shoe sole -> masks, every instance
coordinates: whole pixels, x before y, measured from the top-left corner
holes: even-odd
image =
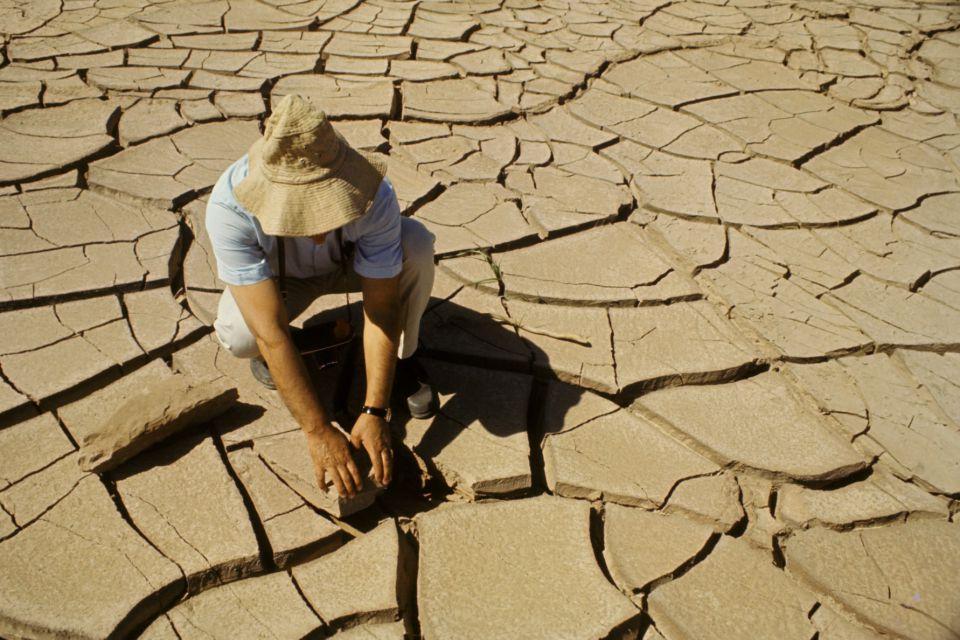
[[[406,404],[408,411],[413,418],[420,419],[426,419],[434,416],[438,409],[438,401],[435,393],[425,383],[420,383],[420,387],[417,392],[409,396],[406,400]],[[422,401],[426,399],[426,404]]]
[[[410,412],[411,417],[418,419],[427,419],[432,417],[437,414],[435,409],[432,408],[424,412],[419,412],[419,413],[411,411]]]
[[[276,387],[271,378],[264,379],[256,373],[252,365],[251,364],[250,371],[252,376],[255,380],[268,389],[276,391]]]

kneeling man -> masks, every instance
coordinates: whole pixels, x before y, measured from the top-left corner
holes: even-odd
[[[370,457],[376,482],[388,484],[392,475],[392,454],[386,418],[392,391],[404,397],[413,416],[429,417],[435,409],[436,398],[416,357],[420,324],[434,280],[434,236],[418,221],[403,217],[382,160],[355,151],[333,128],[323,113],[298,96],[285,96],[267,120],[263,136],[218,179],[207,205],[206,222],[221,279],[229,286],[221,298],[214,327],[219,341],[233,356],[250,359],[253,375],[266,386],[276,389],[306,435],[319,486],[325,491],[331,481],[341,496],[353,496],[363,482],[351,456],[351,446],[362,447]],[[362,290],[364,317],[363,341],[366,376],[365,404],[348,440],[333,425],[312,386],[304,364],[290,334],[289,318],[296,317],[321,294]]]

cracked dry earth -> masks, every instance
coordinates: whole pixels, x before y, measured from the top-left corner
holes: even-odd
[[[475,0],[0,0],[0,635],[7,638],[423,638],[921,640],[960,639],[960,5],[915,0]],[[349,516],[312,486],[301,435],[279,400],[218,346],[209,329],[221,290],[203,223],[206,196],[220,172],[247,149],[276,99],[299,92],[323,108],[354,147],[386,155],[404,213],[423,221],[437,236],[438,274],[421,346],[441,393],[441,412],[432,420],[398,419],[399,479],[366,509]],[[81,472],[78,448],[131,393],[177,375],[238,387],[240,401],[233,410],[103,474]],[[336,402],[352,402],[358,386],[335,385],[352,371],[327,368],[319,386]],[[304,315],[337,314],[358,300],[333,295]]]

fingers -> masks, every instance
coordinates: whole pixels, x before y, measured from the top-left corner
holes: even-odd
[[[348,495],[346,490],[344,481],[339,473],[337,468],[333,468],[328,471],[330,475],[339,496],[344,496]]]
[[[383,450],[382,446],[378,446],[374,443],[369,441],[364,444],[371,461],[374,474],[374,478],[379,485],[384,485],[382,454]]]
[[[346,463],[346,467],[357,491],[361,488],[363,484],[363,480],[361,475],[355,463],[351,457]]]
[[[392,474],[393,458],[391,449],[388,447],[382,449],[380,453],[382,459],[383,467],[384,485],[388,485],[392,480]]]
[[[354,479],[351,474],[346,468],[344,464],[337,467],[338,475],[344,487],[344,491],[341,496],[350,498],[354,497],[357,493],[358,486],[355,483]]]
[[[326,476],[325,469],[321,468],[320,470],[315,473],[318,486],[320,490],[324,492],[328,491],[329,486],[325,476]]]

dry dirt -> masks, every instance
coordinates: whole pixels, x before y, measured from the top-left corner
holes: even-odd
[[[0,636],[8,638],[291,638],[562,639],[957,640],[960,636],[960,9],[956,2],[909,0],[467,0],[0,0]],[[437,234],[438,275],[422,341],[443,405],[434,420],[395,420],[401,452],[397,484],[357,514],[313,487],[301,437],[277,395],[262,388],[212,337],[210,326],[221,289],[203,223],[206,195],[222,170],[245,152],[276,99],[299,92],[326,110],[340,132],[358,149],[386,154],[403,210]],[[126,397],[176,375],[238,387],[239,406],[108,472],[83,473],[78,449]],[[311,309],[335,314],[352,299],[335,295]],[[337,372],[327,368],[320,381],[332,390]]]

